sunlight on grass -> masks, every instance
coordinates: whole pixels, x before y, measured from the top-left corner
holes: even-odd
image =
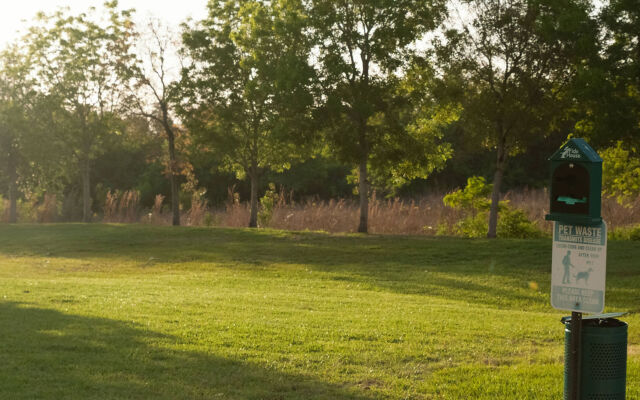
[[[500,241],[345,235],[218,229],[98,225],[0,226],[0,353],[5,361],[0,366],[0,398],[59,398],[260,399],[264,398],[325,399],[421,398],[426,399],[558,399],[562,393],[563,341],[562,313],[549,306],[550,240]],[[630,242],[610,242],[607,311],[638,311],[640,275],[636,262],[640,250]],[[637,313],[624,318],[630,325],[628,396],[640,394]]]

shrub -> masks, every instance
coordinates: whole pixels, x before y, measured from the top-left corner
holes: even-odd
[[[482,237],[486,236],[488,228],[488,215],[486,212],[482,212],[475,215],[466,217],[457,222],[453,227],[452,233],[457,236],[470,237],[475,238]]]
[[[275,184],[269,182],[268,188],[264,196],[260,200],[260,209],[258,213],[258,223],[260,227],[267,227],[271,221],[273,214],[274,209],[279,197],[276,191]]]
[[[464,217],[450,226],[439,224],[437,234],[442,235],[452,234],[458,236],[478,238],[486,236],[488,229],[488,222],[490,202],[488,197],[492,190],[492,185],[488,184],[483,177],[470,177],[465,188],[446,195],[442,200],[445,205],[463,212]],[[506,238],[524,238],[541,237],[545,234],[537,227],[535,223],[529,220],[523,210],[513,208],[507,199],[499,202],[499,214],[497,230],[498,236]]]
[[[614,229],[608,233],[610,239],[617,240],[629,240],[640,241],[640,225],[636,225],[629,227],[622,227]]]
[[[215,217],[211,212],[207,212],[204,217],[204,221],[203,222],[205,226],[209,227],[217,225],[218,223]]]
[[[631,200],[640,195],[640,157],[634,148],[625,148],[622,142],[618,141],[615,147],[608,148],[601,152],[603,160],[603,195],[614,197],[621,204],[628,204]]]
[[[513,208],[505,200],[503,209],[501,208],[498,220],[497,231],[498,236],[508,238],[531,238],[544,237],[545,233],[539,229],[535,223],[529,220],[523,210]],[[488,222],[485,228],[485,233],[488,229]]]
[[[16,204],[17,210],[18,221],[22,223],[34,223],[38,221],[37,203],[24,199],[18,199]]]

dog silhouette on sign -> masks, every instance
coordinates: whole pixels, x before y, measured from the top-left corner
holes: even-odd
[[[588,285],[588,281],[590,274],[593,270],[594,269],[590,268],[587,270],[579,272],[574,276],[575,278],[575,283],[577,284],[581,279],[585,281],[584,282],[585,286]]]

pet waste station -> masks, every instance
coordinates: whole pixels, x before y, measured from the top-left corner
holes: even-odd
[[[553,236],[551,286],[551,304],[554,308],[573,312],[561,320],[565,328],[564,400],[624,400],[626,389],[627,340],[628,324],[617,319],[625,313],[600,314],[604,311],[605,296],[607,241],[607,227],[601,216],[602,158],[582,139],[572,138],[551,156],[550,213],[545,216],[547,220],[554,221]],[[595,314],[583,318],[583,313]]]

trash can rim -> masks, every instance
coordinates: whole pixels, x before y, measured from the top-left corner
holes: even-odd
[[[604,319],[615,318],[628,314],[628,312],[613,312],[615,313],[610,313],[598,314],[587,316],[583,316],[582,318],[583,322],[585,320]],[[566,324],[566,323],[571,321],[571,316],[569,315],[570,316],[565,316],[561,318],[561,323]]]

